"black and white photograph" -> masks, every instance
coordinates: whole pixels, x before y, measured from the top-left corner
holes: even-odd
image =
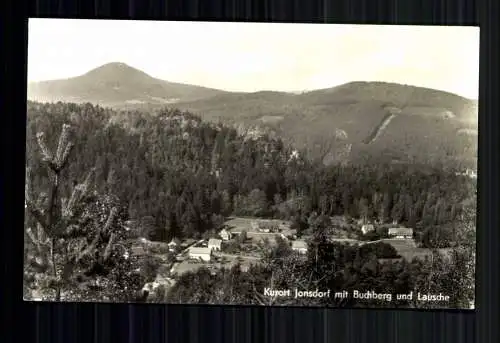
[[[24,220],[24,301],[280,306],[358,308],[474,309],[475,297],[479,63],[479,27],[378,25],[59,19],[29,19],[28,32],[25,215]]]

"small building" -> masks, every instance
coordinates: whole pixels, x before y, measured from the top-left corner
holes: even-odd
[[[212,250],[213,251],[219,251],[221,250],[222,240],[218,239],[211,238],[213,239],[209,239],[208,244],[208,248]]]
[[[465,175],[471,178],[477,178],[477,172],[471,169],[467,169],[465,173]]]
[[[232,238],[232,236],[231,232],[225,229],[222,229],[219,234],[219,236],[223,239],[221,240],[228,241]]]
[[[372,232],[376,229],[375,228],[373,224],[364,224],[363,226],[362,224],[361,230],[363,234],[368,234],[366,233]]]
[[[271,221],[262,221],[258,223],[258,231],[261,232],[267,233],[274,232],[279,232],[279,224],[276,223]]]
[[[406,239],[412,239],[413,237],[413,229],[411,228],[389,228],[388,233],[388,234],[391,238]]]
[[[276,233],[281,231],[279,223],[274,222],[270,222],[268,228],[269,228],[271,232]]]
[[[290,161],[299,159],[300,155],[298,151],[297,150],[293,150],[290,155],[288,160],[290,163]]]
[[[297,240],[292,242],[292,250],[296,251],[303,254],[307,253],[307,244],[305,241],[299,240]]]
[[[194,259],[205,261],[210,261],[211,259],[211,254],[212,250],[210,248],[198,247],[192,247],[190,248],[189,249],[189,258]]]
[[[258,231],[263,233],[267,233],[271,232],[271,229],[269,227],[262,225],[258,230]]]
[[[180,243],[178,239],[174,238],[166,245],[168,245],[169,251],[173,252],[174,251],[180,246]]]

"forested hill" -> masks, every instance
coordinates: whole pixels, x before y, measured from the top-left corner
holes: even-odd
[[[209,88],[166,81],[155,78],[140,70],[119,62],[111,62],[93,69],[82,75],[65,79],[32,82],[28,83],[27,95],[30,100],[45,102],[55,102],[60,101],[80,103],[88,102],[105,106],[131,105],[144,103],[162,105],[183,101],[193,101],[212,97],[226,92],[220,90]]]
[[[182,102],[175,105],[200,115],[206,120],[220,120],[226,123],[243,123],[269,128],[289,143],[307,149],[310,154],[322,159],[324,164],[328,165],[340,161],[357,162],[365,158],[373,157],[380,160],[383,156],[387,161],[395,161],[431,163],[442,167],[459,166],[466,168],[475,168],[477,156],[477,102],[449,93],[437,90],[401,84],[378,82],[352,82],[335,87],[296,94],[276,92],[259,92],[248,94],[225,93],[192,102]]]
[[[45,168],[40,165],[41,157],[36,138],[37,132],[44,132],[50,147],[56,147],[62,125],[67,122],[73,126],[75,147],[67,169],[62,176],[62,191],[66,197],[72,185],[82,180],[91,168],[96,167],[94,184],[99,193],[116,195],[128,209],[128,218],[137,222],[147,235],[156,240],[166,240],[175,237],[199,237],[220,225],[225,215],[245,215],[292,219],[299,224],[313,212],[334,215],[365,216],[400,222],[427,229],[452,222],[466,207],[474,207],[475,181],[463,176],[415,165],[373,163],[366,165],[328,166],[310,161],[302,154],[285,145],[279,138],[261,132],[231,128],[223,125],[204,122],[197,116],[172,109],[160,110],[154,113],[120,112],[87,104],[80,105],[64,103],[44,104],[29,102],[27,130],[27,166],[32,169],[33,187],[40,192],[47,191],[48,180]]]
[[[476,101],[443,91],[396,83],[355,81],[329,88],[310,91],[299,94],[274,91],[261,91],[249,93],[226,91],[158,79],[124,63],[113,62],[95,68],[80,76],[65,79],[28,83],[28,99],[43,102],[58,102],[92,103],[119,109],[142,109],[147,113],[154,109],[171,106],[199,115],[204,121],[221,122],[227,125],[241,125],[264,128],[275,133],[288,143],[305,150],[326,165],[341,163],[357,163],[367,158],[383,159],[395,163],[403,162],[432,164],[436,166],[466,169],[475,169],[477,162],[478,109]]]

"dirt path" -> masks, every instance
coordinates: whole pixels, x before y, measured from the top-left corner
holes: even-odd
[[[392,113],[386,116],[383,120],[380,125],[378,125],[370,136],[367,140],[366,144],[370,144],[376,141],[384,131],[386,128],[390,123],[396,116],[396,114]]]

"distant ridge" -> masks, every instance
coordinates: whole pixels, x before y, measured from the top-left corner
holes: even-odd
[[[301,92],[258,91],[253,93],[227,91],[160,80],[124,63],[114,62],[100,66],[80,76],[67,79],[29,83],[28,88],[28,99],[41,102],[87,102],[116,108],[149,109],[168,106],[190,111],[201,116],[204,120],[262,128],[277,134],[295,146],[306,149],[326,163],[344,162],[366,157],[384,158],[390,161],[410,160],[441,163],[447,159],[461,167],[463,163],[472,168],[477,159],[477,125],[478,109],[477,102],[454,94],[433,89],[393,83],[356,81],[330,88]]]
[[[296,146],[310,151],[310,155],[316,156],[328,164],[357,160],[382,159],[391,162],[410,161],[437,164],[445,163],[461,169],[464,164],[474,169],[477,159],[477,130],[478,109],[477,102],[454,94],[432,89],[394,83],[357,81],[330,88],[310,91],[297,94],[278,92],[258,92],[247,94],[224,93],[211,98],[190,102],[177,103],[176,106],[200,115],[206,120],[248,124],[266,127]]]

